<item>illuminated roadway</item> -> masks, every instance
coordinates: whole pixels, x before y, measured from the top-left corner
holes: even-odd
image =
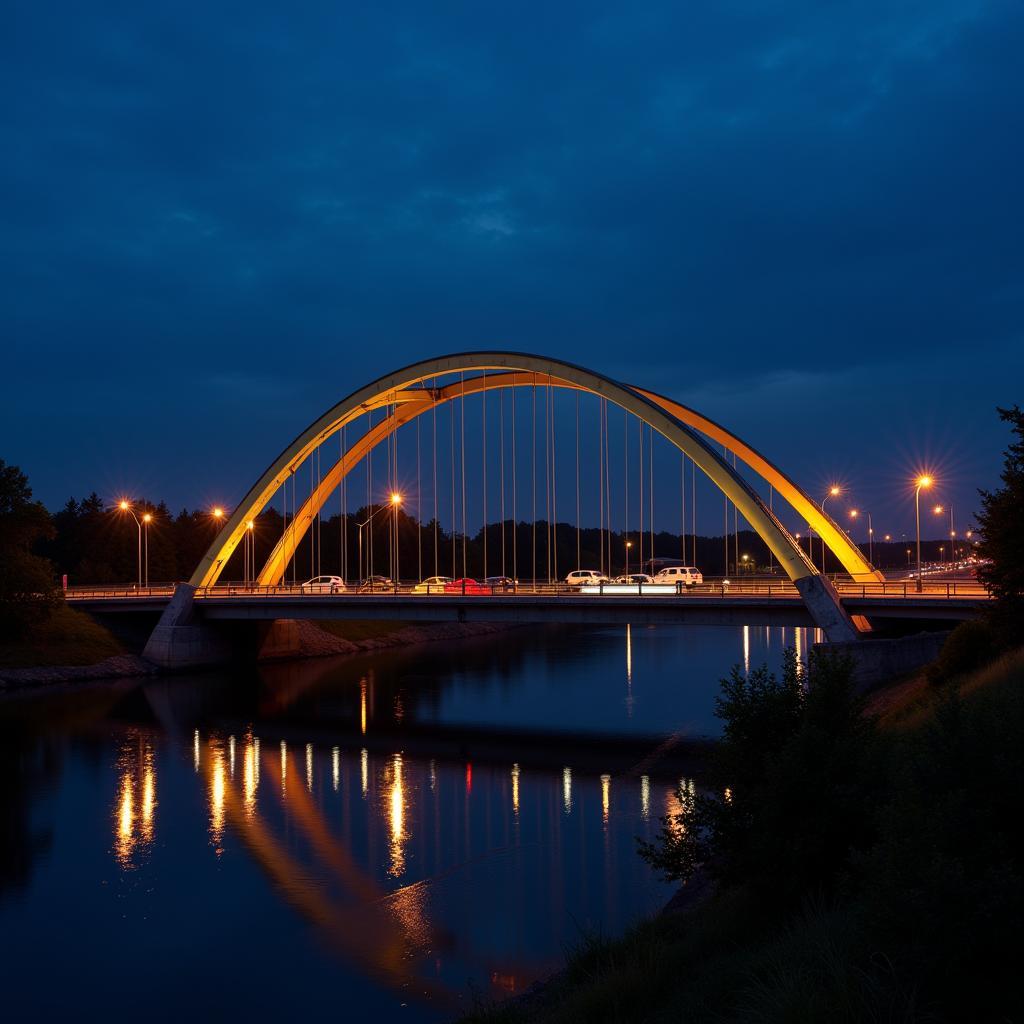
[[[319,594],[303,593],[300,587],[253,587],[222,585],[196,591],[196,608],[204,620],[231,621],[374,619],[410,621],[452,621],[603,624],[621,622],[652,624],[815,626],[797,589],[787,581],[774,580],[725,584],[712,581],[679,593],[583,593],[560,585],[518,586],[514,592],[413,594],[409,585],[389,592]],[[835,583],[847,614],[876,619],[964,620],[975,617],[990,599],[982,586],[973,580],[926,580],[919,594],[914,580],[874,584]],[[172,598],[172,585],[141,590],[122,588],[78,588],[67,591],[66,599],[77,607],[102,612],[162,612]]]

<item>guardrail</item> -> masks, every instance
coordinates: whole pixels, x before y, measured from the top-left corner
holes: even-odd
[[[654,598],[691,597],[741,597],[794,598],[800,594],[790,580],[762,579],[709,579],[701,584],[686,586],[680,582],[673,584],[598,584],[581,587],[563,583],[516,583],[491,585],[468,582],[457,585],[426,585],[419,583],[359,584],[354,582],[332,590],[328,585],[284,584],[269,586],[239,582],[229,582],[198,590],[196,596],[201,599],[233,597],[303,597],[341,595],[345,596],[412,597],[424,595],[457,597],[516,596],[598,596],[607,599],[643,596]],[[919,590],[917,579],[890,581],[857,582],[834,578],[833,583],[842,598],[924,598],[947,599],[965,598],[982,599],[989,596],[985,587],[976,580],[962,579],[923,579]],[[67,601],[169,598],[173,593],[175,584],[160,584],[147,587],[125,586],[73,587],[64,592]]]

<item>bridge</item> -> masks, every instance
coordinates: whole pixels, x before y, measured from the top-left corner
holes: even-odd
[[[167,668],[205,663],[218,658],[217,623],[230,620],[369,618],[538,622],[734,622],[815,626],[829,642],[850,643],[871,631],[873,619],[956,619],[974,616],[987,595],[962,583],[960,592],[892,585],[826,511],[755,448],[702,414],[660,394],[559,360],[518,353],[486,351],[451,355],[414,364],[361,387],[319,417],[280,453],[232,512],[189,580],[170,593],[129,595],[70,593],[68,599],[90,607],[160,610],[160,620],[146,648],[145,657]],[[637,537],[638,561],[654,553],[655,440],[677,450],[681,459],[680,502],[685,557],[688,502],[696,550],[696,470],[724,496],[726,523],[744,521],[763,540],[781,576],[777,582],[710,584],[679,593],[569,593],[559,586],[559,552],[550,530],[573,474],[564,469],[566,448],[575,453],[576,557],[561,551],[563,569],[580,566],[581,460],[598,453],[599,570],[610,572],[620,553],[612,550],[613,536]],[[526,442],[521,439],[517,458],[516,392],[529,397],[529,415],[519,417],[529,436],[530,506],[534,532],[529,571],[533,584],[485,593],[415,594],[398,582],[385,593],[306,594],[297,583],[307,575],[320,576],[324,509],[337,497],[342,511],[342,577],[351,581],[346,547],[351,525],[357,526],[359,580],[374,573],[373,545],[381,524],[388,524],[388,579],[400,581],[398,508],[405,490],[415,493],[418,579],[439,567],[439,505],[451,513],[451,576],[467,577],[467,449],[478,444],[484,524],[489,496],[501,512],[500,575],[519,577],[517,486]],[[798,538],[783,523],[784,514],[806,525],[843,568],[839,579],[827,576]],[[261,515],[280,505],[280,534],[261,567],[256,567],[254,528]],[[609,408],[622,414],[623,498],[613,512],[611,451],[614,444]],[[359,465],[364,468],[367,497],[363,523],[351,524],[347,506],[350,476]],[[544,495],[546,573],[538,580],[537,504]],[[575,407],[575,438],[557,444],[566,395]],[[596,436],[581,436],[581,399],[596,408]],[[220,583],[229,565],[242,569],[242,587]],[[387,453],[387,471],[373,483],[374,455]],[[415,450],[415,473],[399,459],[400,435],[403,454]],[[422,496],[432,498],[433,518],[424,525]],[[511,553],[506,542],[506,501],[511,503]],[[483,575],[488,575],[488,531],[483,531]],[[439,502],[439,468],[451,491]],[[755,476],[768,491],[767,500],[747,477]],[[630,496],[639,522],[630,530]],[[630,467],[634,434],[635,423],[639,442]],[[494,502],[495,477],[500,477],[500,498]],[[420,454],[428,448],[426,473]],[[512,394],[507,416],[504,394]],[[545,477],[538,488],[538,463]]]

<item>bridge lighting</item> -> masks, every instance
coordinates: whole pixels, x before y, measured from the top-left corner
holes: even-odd
[[[215,507],[212,511],[212,516],[216,519],[222,519],[224,516],[224,510],[220,507]]]
[[[403,499],[400,493],[395,492],[391,494],[390,499],[391,503],[396,506],[401,504]]]
[[[143,529],[142,523],[136,514],[130,502],[126,499],[122,499],[118,504],[119,510],[128,512],[136,522],[138,534],[137,557],[137,585],[141,589],[143,577],[142,569],[143,555],[142,551],[143,547],[142,535]],[[148,561],[148,528],[147,530],[147,563]],[[147,525],[149,520],[146,519]]]
[[[934,479],[929,475],[922,475],[917,478],[915,493],[915,502],[917,545],[917,591],[921,593],[922,587],[921,537],[920,532],[920,493],[922,489],[931,488]],[[909,549],[908,551],[908,562],[909,560]]]
[[[153,517],[150,513],[146,513],[143,517],[143,522],[147,524],[152,521]]]
[[[838,485],[833,485],[830,489],[830,496],[838,496],[840,493],[840,489]]]

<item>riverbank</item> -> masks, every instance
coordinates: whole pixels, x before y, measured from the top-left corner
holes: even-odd
[[[791,1021],[1020,1019],[1023,1002],[1015,954],[1021,943],[1022,848],[1016,824],[1024,772],[1024,653],[1023,649],[940,687],[930,686],[923,674],[872,695],[861,769],[834,775],[835,763],[820,762],[821,778],[837,780],[838,789],[813,778],[795,785],[784,764],[803,769],[795,749],[782,752],[777,779],[761,793],[782,840],[764,849],[789,857],[806,862],[808,842],[826,837],[835,820],[862,816],[866,826],[857,839],[834,855],[834,883],[809,886],[784,902],[765,897],[786,870],[772,865],[764,875],[724,886],[687,909],[643,921],[619,939],[583,935],[562,972],[520,999],[478,1007],[462,1024],[631,1022],[641,1020]]]
[[[105,626],[83,613],[59,604],[51,617],[22,641],[0,647],[0,694],[43,687],[64,686],[80,682],[148,676],[159,672],[158,668],[137,654],[127,651]],[[503,623],[444,623],[412,624],[401,622],[311,622],[290,620],[274,626],[289,634],[287,644],[276,648],[272,640],[260,660],[275,661],[351,655],[438,641],[452,641],[507,631],[517,626]]]

